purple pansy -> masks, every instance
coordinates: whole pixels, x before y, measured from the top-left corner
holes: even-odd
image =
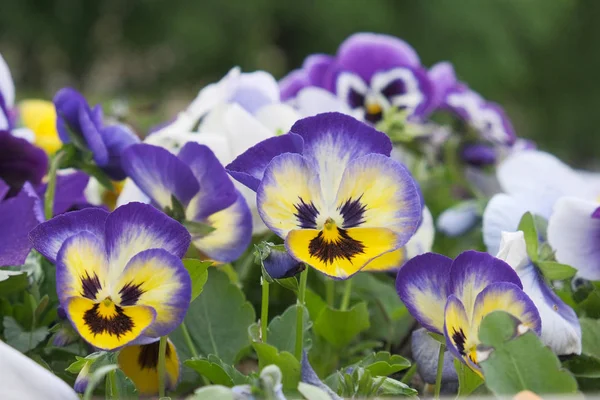
[[[280,85],[282,100],[292,100],[302,89],[313,86],[323,88],[335,94],[353,110],[360,118],[373,123],[378,122],[386,109],[393,107],[406,110],[409,116],[422,117],[430,113],[434,98],[432,85],[426,71],[421,65],[418,55],[410,45],[398,38],[386,35],[370,33],[358,33],[349,37],[341,44],[335,57],[323,55],[312,55],[306,59],[302,69],[294,71],[280,81]]]
[[[129,128],[122,124],[105,125],[101,105],[91,108],[83,95],[71,88],[63,88],[57,92],[53,100],[57,111],[57,128],[59,136],[63,143],[68,143],[74,140],[77,144],[86,148],[92,153],[94,162],[111,178],[115,180],[124,180],[126,176],[121,167],[121,153],[127,147],[140,141],[138,137]]]
[[[48,158],[46,154],[43,150],[23,139],[15,137],[8,131],[0,131],[0,178],[9,186],[8,197],[16,195],[21,189],[25,182],[29,182],[34,187],[38,186],[46,173],[48,166]]]
[[[191,284],[190,277],[181,260],[190,245],[190,235],[183,226],[152,206],[139,203],[131,203],[118,208],[110,214],[102,209],[92,208],[67,213],[39,225],[29,235],[35,249],[56,264],[56,284],[60,303],[74,327],[83,338],[93,346],[105,350],[114,350],[131,343],[143,342],[166,335],[180,324],[188,308],[191,297]]]
[[[123,153],[123,168],[139,188],[161,209],[174,208],[172,197],[176,199],[185,210],[185,220],[208,225],[212,230],[204,234],[193,234],[192,242],[197,248],[211,259],[221,262],[230,262],[241,256],[250,243],[252,234],[252,217],[245,199],[235,187],[225,170],[211,150],[206,146],[190,142],[181,149],[177,156],[160,147],[144,144],[133,145]]]
[[[444,334],[448,348],[460,360],[479,373],[477,362],[478,328],[484,316],[496,310],[505,311],[520,319],[523,324],[539,334],[541,330],[541,320],[537,309],[532,300],[522,291],[522,284],[516,272],[506,263],[486,253],[468,251],[459,255],[454,261],[442,255],[431,253],[418,256],[408,261],[398,272],[396,283],[396,290],[409,311],[425,328],[438,334]]]

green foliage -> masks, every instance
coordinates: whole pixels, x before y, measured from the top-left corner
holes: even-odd
[[[106,380],[106,398],[119,400],[120,399],[138,399],[137,389],[134,384],[120,369],[118,369],[109,372],[108,375],[109,379]]]
[[[564,280],[573,277],[577,271],[576,269],[568,265],[562,264],[557,262],[549,261],[545,261],[541,262],[537,262],[536,264],[541,270],[546,278],[550,280]]]
[[[512,396],[524,390],[529,390],[541,395],[546,394],[573,394],[577,392],[577,384],[573,376],[567,371],[561,368],[559,360],[549,348],[545,347],[534,333],[530,331],[519,335],[519,321],[508,313],[497,311],[485,316],[480,327],[479,335],[482,345],[478,346],[478,354],[488,354],[479,363],[484,373],[486,386],[497,396]]]
[[[362,302],[356,304],[348,310],[344,311],[338,310],[328,306],[323,307],[314,321],[314,329],[315,333],[321,336],[328,342],[337,348],[342,348],[348,345],[361,332],[369,328],[370,324],[369,319],[369,315],[366,303]]]
[[[20,292],[24,290],[28,287],[29,283],[27,276],[27,274],[19,271],[12,271],[8,270],[0,269],[0,297],[5,297],[11,294]]]
[[[410,367],[410,362],[406,359],[398,355],[393,355],[388,352],[382,352],[372,353],[353,366],[364,368],[369,371],[375,376],[388,376],[400,371],[404,370]]]
[[[192,359],[185,361],[185,365],[193,369],[201,375],[205,376],[210,382],[216,385],[221,385],[229,387],[246,383],[247,379],[245,376],[232,366],[225,363],[216,356],[212,355],[205,358]]]
[[[184,259],[183,264],[186,269],[191,277],[192,287],[192,293],[191,302],[193,302],[201,293],[208,278],[208,269],[213,263],[209,261],[202,261],[195,259]]]
[[[417,391],[409,387],[403,383],[393,379],[381,376],[376,376],[368,370],[358,367],[349,372],[338,371],[332,378],[328,378],[328,382],[334,391],[344,398],[371,398],[379,396],[405,396],[412,397],[417,395]]]
[[[581,318],[580,322],[582,333],[582,353],[588,355],[594,356],[600,358],[600,320],[587,318]]]
[[[472,393],[484,383],[483,379],[469,367],[455,358],[454,360],[454,364],[457,374],[459,382],[458,397],[464,397],[468,396]]]
[[[272,319],[268,327],[268,335],[267,343],[275,347],[280,351],[286,351],[293,354],[295,349],[296,329],[296,316],[299,305],[292,305],[283,314]],[[311,340],[308,334],[312,325],[309,315],[308,310],[302,306],[304,313],[303,323],[304,331],[304,344],[303,348],[309,351],[311,344]]]
[[[261,370],[269,365],[276,365],[281,371],[283,378],[282,383],[285,390],[295,389],[300,381],[301,367],[300,362],[296,359],[294,355],[286,351],[278,351],[278,349],[268,344],[255,342],[252,345],[258,357],[259,367]]]
[[[49,332],[47,327],[40,327],[30,331],[24,330],[17,322],[14,318],[6,316],[3,319],[4,335],[7,344],[24,353],[33,349],[39,345],[47,336]]]
[[[523,231],[526,243],[527,253],[530,259],[535,263],[538,259],[538,234],[533,215],[529,212],[526,212],[521,218],[517,229]]]

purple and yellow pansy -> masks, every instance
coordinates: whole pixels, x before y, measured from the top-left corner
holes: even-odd
[[[259,214],[267,226],[285,241],[285,245],[291,256],[334,278],[345,279],[368,266],[374,269],[388,269],[400,265],[403,256],[402,252],[395,251],[407,243],[417,228],[421,217],[422,205],[415,182],[405,167],[389,157],[392,147],[391,141],[386,135],[347,115],[336,113],[327,113],[299,120],[287,134],[265,140],[242,154],[227,167],[230,174],[241,183],[256,191]]]
[[[105,350],[114,350],[129,344],[146,343],[169,333],[181,323],[188,308],[191,296],[191,286],[190,277],[181,260],[190,245],[190,235],[183,226],[150,205],[130,203],[110,213],[98,208],[93,208],[67,213],[39,225],[29,235],[35,249],[56,264],[56,278],[59,301],[69,319],[81,337],[94,347]]]
[[[160,147],[144,144],[133,145],[123,153],[123,168],[139,188],[161,209],[174,209],[173,198],[183,207],[185,220],[207,225],[212,231],[202,234],[192,232],[192,241],[196,248],[209,258],[219,262],[230,262],[240,257],[250,243],[252,234],[252,216],[245,199],[237,189],[212,151],[206,146],[189,142],[175,155]]]
[[[399,296],[415,319],[430,331],[445,336],[447,347],[460,360],[479,373],[477,350],[479,326],[485,315],[498,310],[508,312],[520,320],[522,324],[539,334],[541,330],[541,320],[537,308],[529,297],[523,292],[521,282],[517,274],[508,264],[486,253],[468,251],[461,254],[454,260],[438,254],[429,253],[418,256],[408,261],[397,274],[396,287]]]

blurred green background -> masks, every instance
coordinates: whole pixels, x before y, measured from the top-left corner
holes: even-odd
[[[403,38],[414,46],[427,67],[441,60],[451,61],[462,79],[486,97],[503,105],[511,117],[519,136],[535,139],[541,148],[552,151],[576,166],[594,167],[600,143],[597,127],[600,120],[600,84],[595,76],[600,70],[599,36],[600,1],[554,0],[312,0],[292,1],[258,0],[137,1],[131,0],[4,0],[0,14],[0,50],[11,67],[20,99],[34,94],[48,98],[61,86],[73,85],[94,99],[123,98],[137,105],[136,111],[162,117],[174,112],[192,98],[202,86],[221,77],[235,64],[247,71],[264,69],[279,77],[299,66],[306,55],[317,52],[334,53],[340,43],[350,34],[361,31],[388,33]]]

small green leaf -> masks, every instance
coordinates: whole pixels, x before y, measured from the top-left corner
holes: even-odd
[[[235,385],[245,384],[249,379],[232,366],[225,363],[217,357],[212,355],[207,358],[190,359],[184,362],[185,365],[193,369],[201,375],[205,376],[213,384],[231,387]]]
[[[600,359],[596,357],[588,355],[582,354],[569,359],[563,363],[563,366],[568,369],[571,373],[577,377],[588,378],[600,378]]]
[[[538,259],[538,235],[533,215],[529,211],[522,216],[518,226],[518,230],[524,231],[524,236],[526,243],[527,253],[530,259],[535,263]]]
[[[0,297],[5,297],[11,294],[19,292],[24,291],[29,285],[27,274],[20,271],[16,271],[4,270],[0,269]]]
[[[406,359],[398,355],[392,355],[388,352],[382,352],[373,353],[360,361],[355,366],[364,368],[370,371],[373,376],[388,376],[400,371],[404,370],[410,367],[411,363]]]
[[[300,380],[301,367],[300,362],[296,359],[294,355],[286,351],[279,352],[275,347],[268,344],[255,342],[252,345],[257,354],[259,362],[259,367],[261,370],[268,365],[276,365],[280,369],[283,376],[282,382],[284,390],[289,390],[296,389]]]
[[[418,392],[414,389],[403,383],[397,380],[387,377],[383,381],[379,387],[378,394],[380,396],[394,396],[413,397],[417,396]]]
[[[600,358],[600,320],[596,319],[584,318],[580,318],[580,322],[582,333],[582,353],[588,355]]]
[[[295,350],[296,326],[296,319],[298,307],[297,305],[292,305],[281,315],[273,318],[268,327],[268,344],[272,345],[280,351],[286,351],[293,354]],[[307,334],[312,326],[312,322],[310,320],[308,310],[303,306],[304,315],[303,319],[304,347],[308,352],[310,345],[310,336]]]
[[[208,278],[208,268],[212,265],[212,261],[202,261],[195,259],[184,259],[183,264],[190,276],[192,284],[192,293],[191,302],[195,300],[201,293]]]
[[[541,262],[537,262],[536,264],[540,269],[545,277],[550,280],[564,280],[573,277],[577,271],[576,269],[568,265],[552,261],[545,261]]]
[[[502,311],[495,311],[485,316],[480,326],[479,338],[482,343],[477,349],[479,354],[489,354],[480,360],[479,364],[484,372],[486,386],[497,396],[513,396],[524,390],[529,390],[539,395],[548,394],[573,394],[577,392],[577,382],[569,372],[562,368],[556,355],[548,348],[543,345],[535,333],[530,331],[520,335],[518,327],[520,323],[514,316]]]
[[[323,309],[314,323],[314,331],[334,346],[338,348],[342,348],[349,344],[361,332],[370,327],[369,315],[366,303],[362,302],[355,304],[351,309],[344,311],[338,310],[327,306]]]
[[[459,382],[458,397],[464,397],[468,396],[472,393],[479,387],[483,384],[484,380],[476,373],[470,368],[455,358],[454,363],[455,368],[458,378]]]
[[[75,356],[76,360],[76,361],[69,365],[69,367],[65,370],[73,374],[78,374],[88,361],[85,357],[83,357]]]
[[[298,293],[298,290],[299,286],[296,277],[288,277],[290,278],[276,279],[274,281],[283,287],[295,293]]]
[[[4,335],[6,343],[23,353],[25,353],[33,349],[46,338],[49,332],[47,327],[40,327],[31,332],[25,331],[17,322],[14,318],[7,316],[3,317]]]
[[[114,381],[114,385],[111,385],[107,379],[106,386],[106,399],[138,399],[139,397],[134,383],[119,369],[109,372],[109,377],[111,374]]]
[[[582,316],[596,319],[600,319],[600,291],[598,288],[594,288],[587,296],[584,300],[579,303],[579,307]]]
[[[195,221],[183,220],[182,224],[188,231],[192,237],[192,239],[202,238],[213,232],[217,228],[215,228],[210,225],[203,223]]]

